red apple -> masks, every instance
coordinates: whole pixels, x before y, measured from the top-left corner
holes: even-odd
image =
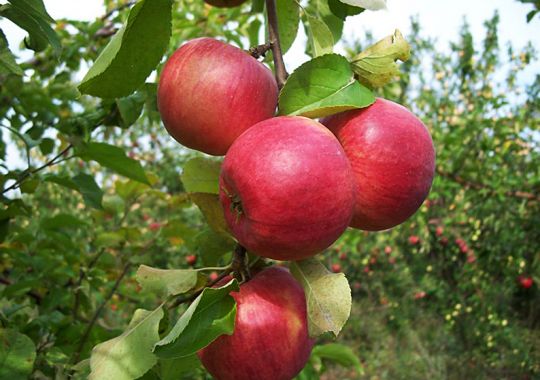
[[[532,278],[533,277],[528,276],[528,277],[519,276],[519,282],[524,289],[528,289],[531,288],[534,282]]]
[[[197,256],[195,255],[189,255],[187,256],[186,257],[186,263],[191,266],[194,266],[196,264],[197,260]]]
[[[418,236],[414,235],[413,235],[409,237],[408,240],[411,245],[416,245],[420,242],[420,238]]]
[[[205,2],[206,3],[215,7],[224,8],[230,8],[238,6],[247,1],[245,0],[204,0]]]
[[[276,117],[256,124],[237,139],[229,150],[223,163],[220,178],[220,199],[228,226],[237,240],[249,251],[261,256],[279,260],[299,260],[315,255],[330,246],[345,230],[352,216],[354,197],[350,165],[339,142],[325,127],[313,120],[302,117]]]
[[[202,363],[214,378],[221,380],[291,380],[301,371],[309,357],[314,342],[308,336],[306,302],[303,290],[286,268],[276,266],[265,269],[254,276],[252,280],[240,286],[240,291],[231,293],[237,303],[237,312],[234,332],[231,336],[223,335],[198,353]]]
[[[211,38],[199,38],[187,42],[174,53],[167,62],[160,77],[158,92],[158,106],[164,125],[173,138],[183,145],[213,155],[224,155],[235,139],[244,131],[258,122],[273,116],[277,105],[277,85],[271,71],[261,63],[247,53],[235,47]]]
[[[384,250],[385,254],[390,255],[392,252],[392,247],[388,246],[386,246]]]
[[[211,282],[215,281],[217,280],[219,276],[217,272],[214,271],[210,273],[208,277]]]
[[[341,265],[339,263],[335,263],[331,265],[331,271],[335,273],[340,273],[342,270]]]
[[[151,231],[155,231],[159,230],[162,226],[161,223],[157,222],[153,222],[149,224],[149,228]]]
[[[438,237],[442,236],[443,232],[444,232],[444,228],[441,226],[437,226],[435,232],[436,236]]]
[[[336,135],[343,146],[351,163],[354,174],[356,199],[354,216],[351,223],[351,227],[373,231],[388,229],[403,222],[416,212],[428,194],[432,183],[435,167],[435,153],[431,137],[427,129],[419,119],[403,106],[379,97],[374,104],[366,108],[344,112],[326,118],[321,121]]]
[[[339,255],[339,259],[343,261],[347,259],[347,254],[344,252],[343,252]]]

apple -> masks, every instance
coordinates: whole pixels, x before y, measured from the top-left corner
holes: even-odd
[[[249,281],[240,286],[240,291],[231,293],[237,303],[237,310],[234,333],[230,335],[223,335],[197,353],[201,362],[214,378],[221,380],[291,380],[303,369],[310,355],[314,342],[308,335],[306,301],[303,289],[286,268],[273,266],[262,270]]]
[[[371,231],[385,230],[402,223],[415,213],[427,196],[431,187],[435,169],[435,153],[431,137],[426,127],[417,117],[404,107],[398,104],[378,97],[373,105],[361,109],[344,112],[324,118],[321,122],[325,125],[336,135],[343,146],[353,168],[355,185],[355,209],[351,227]]]
[[[162,224],[158,222],[153,222],[149,224],[149,228],[151,231],[155,231],[159,230],[162,226]]]
[[[444,228],[441,226],[437,226],[435,232],[436,236],[438,237],[442,236],[443,232],[444,232]]]
[[[519,276],[518,278],[520,285],[525,289],[527,289],[531,288],[534,282],[532,278],[533,277],[528,276],[528,277]]]
[[[344,252],[342,252],[341,254],[340,252],[339,259],[343,261],[347,259],[347,254]]]
[[[186,257],[186,263],[191,266],[194,266],[196,264],[197,260],[197,256],[195,255],[189,255],[187,256]]]
[[[342,270],[341,265],[339,263],[335,263],[331,265],[331,271],[335,273],[340,273]]]
[[[416,245],[420,242],[420,238],[419,237],[415,235],[411,235],[408,239],[409,243],[412,245]]]
[[[392,252],[392,247],[390,246],[385,246],[385,249],[384,250],[385,254],[390,255]]]
[[[208,277],[211,282],[213,282],[217,280],[219,276],[217,272],[213,271],[209,274],[209,276]]]
[[[159,81],[157,97],[159,110],[165,127],[172,137],[185,146],[213,155],[224,155],[235,139],[244,131],[258,122],[273,116],[277,105],[277,84],[271,71],[265,66],[247,53],[233,46],[211,38],[199,38],[190,41],[179,48],[169,59],[165,65]]]
[[[235,238],[249,251],[261,256],[278,260],[300,260],[314,255],[329,247],[344,232],[352,217],[354,197],[351,169],[343,149],[336,138],[321,124],[311,119],[295,116],[282,116],[262,121],[249,129],[234,142],[224,160],[220,176],[220,199],[228,226]]]
[[[204,0],[205,2],[206,3],[215,7],[224,8],[230,8],[238,6],[247,1],[245,0]]]

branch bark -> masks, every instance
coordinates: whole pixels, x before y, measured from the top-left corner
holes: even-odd
[[[265,0],[266,2],[267,17],[268,23],[269,39],[272,49],[275,73],[276,81],[279,89],[281,89],[285,83],[288,75],[285,66],[279,38],[278,22],[276,4],[276,0]]]

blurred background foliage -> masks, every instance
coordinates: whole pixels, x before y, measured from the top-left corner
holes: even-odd
[[[401,65],[402,75],[378,94],[411,108],[423,120],[433,136],[437,154],[437,175],[429,198],[413,218],[388,232],[369,233],[351,229],[321,257],[328,265],[339,264],[353,288],[354,311],[338,342],[351,347],[361,363],[346,369],[321,350],[299,377],[303,379],[444,379],[532,379],[540,376],[540,148],[539,114],[540,74],[524,86],[522,73],[539,58],[534,47],[501,46],[497,36],[498,15],[485,22],[485,35],[473,36],[465,23],[449,50],[441,50],[415,20],[411,20],[413,32],[406,37],[412,47],[412,59]],[[188,200],[179,177],[184,163],[199,154],[175,144],[160,124],[155,99],[155,77],[130,97],[108,101],[77,94],[76,87],[89,66],[128,16],[124,1],[104,1],[111,12],[92,22],[58,20],[55,29],[64,50],[58,57],[51,46],[36,52],[33,58],[21,64],[25,76],[0,71],[0,183],[3,187],[0,214],[0,321],[5,330],[24,334],[23,344],[33,352],[32,379],[63,379],[71,365],[85,362],[93,345],[119,335],[137,307],[154,308],[160,301],[140,289],[133,277],[139,263],[164,268],[187,267],[186,255],[197,254],[197,267],[220,265],[229,242],[218,244],[199,210]],[[174,7],[173,34],[168,55],[185,40],[201,36],[218,36],[246,49],[261,42],[263,19],[258,1],[230,10],[207,7],[203,2],[177,1]],[[92,143],[107,143],[122,150],[130,158],[140,163],[148,176],[148,185],[120,175],[92,149]],[[362,40],[345,43],[350,56],[373,41],[369,35]],[[204,378],[203,370],[195,370],[192,378]],[[525,278],[533,278],[531,287],[522,285]],[[319,344],[334,342],[323,336]],[[333,32],[341,35],[339,21]]]

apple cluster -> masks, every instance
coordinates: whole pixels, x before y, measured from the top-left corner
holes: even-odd
[[[348,227],[371,231],[388,229],[405,221],[419,208],[429,192],[434,174],[435,154],[430,134],[421,121],[407,109],[393,102],[379,98],[370,107],[338,113],[318,121],[298,116],[275,116],[278,96],[278,88],[272,72],[260,62],[240,49],[211,38],[198,38],[185,43],[167,61],[160,78],[158,90],[158,107],[166,129],[181,145],[212,155],[225,155],[220,176],[220,199],[227,223],[233,235],[250,253],[277,260],[299,260],[311,257],[332,245]],[[201,361],[213,376],[221,380],[236,379],[291,380],[306,364],[313,343],[308,336],[304,291],[286,270],[274,267],[265,270],[241,286],[239,293],[234,295],[238,306],[235,333],[231,336],[222,336],[200,352]]]

